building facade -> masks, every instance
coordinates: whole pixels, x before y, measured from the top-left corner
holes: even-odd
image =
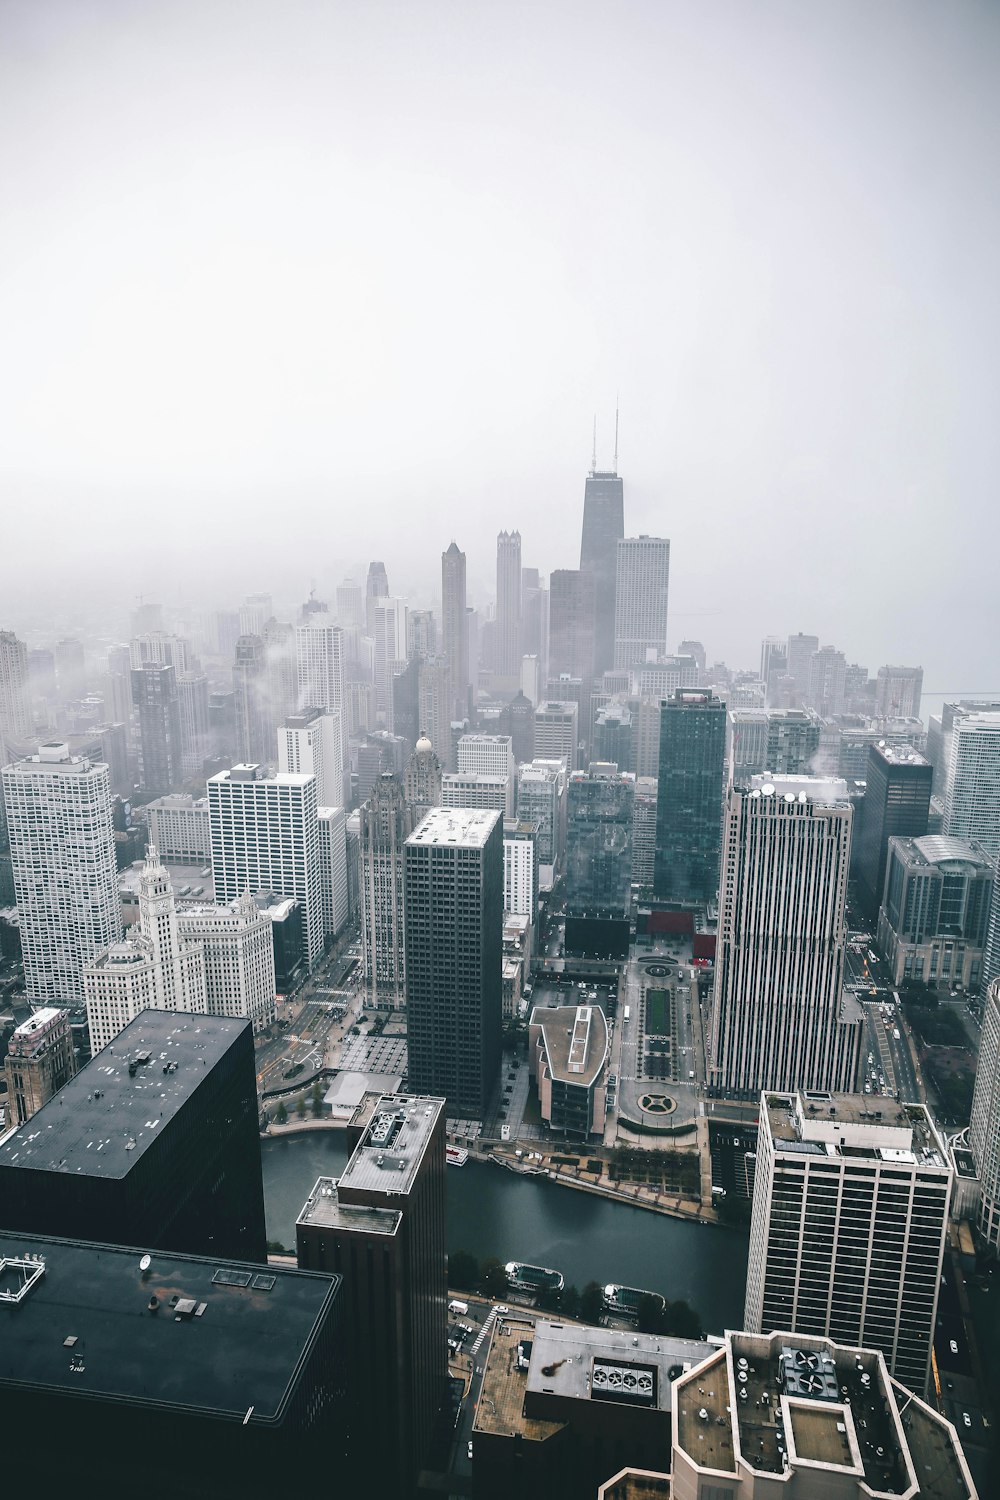
[[[580,717],[578,703],[567,700],[546,700],[536,707],[534,718],[534,743],[536,760],[561,760],[568,774],[575,771],[579,764]]]
[[[978,990],[984,964],[994,884],[994,867],[980,846],[945,835],[927,835],[915,839],[894,837],[889,840],[884,898],[878,917],[878,945],[889,966],[894,986],[914,980],[945,991],[960,987],[974,995]]]
[[[538,826],[534,821],[505,820],[503,831],[504,853],[504,913],[525,917],[533,924],[537,918],[538,890],[539,880],[537,848]]]
[[[595,463],[585,482],[584,507],[579,571],[592,576],[594,587],[594,672],[599,675],[614,664],[618,544],[624,537],[623,481],[616,471],[598,471]]]
[[[186,794],[173,793],[149,803],[146,808],[150,843],[156,848],[162,860],[190,864],[211,860],[210,816],[207,796],[196,798]]]
[[[649,653],[659,656],[666,653],[670,541],[660,538],[641,536],[620,540],[617,545],[614,662],[615,668],[629,668],[645,660]]]
[[[0,634],[0,754],[5,742],[22,742],[31,738],[32,730],[28,676],[28,659],[26,645],[12,631],[2,630]]]
[[[724,786],[726,726],[726,705],[710,691],[678,689],[671,698],[661,702],[656,845],[654,887],[657,899],[689,903],[703,903],[714,899],[718,886]]]
[[[414,827],[414,816],[398,776],[388,773],[378,779],[360,813],[362,935],[366,984],[373,1004],[379,1008],[400,1009],[405,1006],[406,988],[403,882],[403,847]]]
[[[144,792],[156,796],[171,792],[183,782],[181,720],[175,667],[151,662],[139,668],[133,668],[131,675],[132,695],[138,727],[140,759],[140,784]]]
[[[442,556],[442,649],[448,663],[451,677],[451,715],[460,718],[468,716],[470,704],[470,682],[467,613],[466,570],[466,557],[453,540]]]
[[[969,712],[955,718],[948,736],[945,793],[944,833],[979,843],[994,861],[1000,858],[1000,712]]]
[[[69,1011],[45,1006],[15,1029],[10,1038],[5,1067],[10,1111],[7,1124],[17,1126],[24,1124],[77,1072]]]
[[[180,939],[200,949],[202,953],[206,1012],[210,1015],[248,1019],[255,1034],[274,1024],[276,1012],[276,977],[272,923],[247,894],[227,906],[196,904],[179,910],[177,922]]]
[[[566,909],[570,914],[594,916],[623,916],[629,913],[631,900],[633,823],[635,778],[612,767],[594,763],[588,773],[577,772],[569,777],[567,788],[566,866]]]
[[[518,690],[521,667],[521,539],[519,531],[501,531],[497,539],[497,565],[495,673],[501,684],[509,684],[510,695]]]
[[[562,865],[565,845],[566,799],[566,768],[561,760],[548,761],[537,759],[519,768],[517,780],[517,817],[519,821],[536,823],[538,831],[536,848],[539,865],[553,867]]]
[[[878,744],[869,747],[865,793],[854,850],[854,868],[860,902],[870,921],[876,923],[883,898],[889,845],[892,837],[919,838],[927,833],[933,772],[930,762],[909,746]]]
[[[344,785],[343,734],[339,712],[309,708],[301,713],[287,716],[277,731],[278,772],[316,776],[317,799],[319,807],[337,807],[344,801]]]

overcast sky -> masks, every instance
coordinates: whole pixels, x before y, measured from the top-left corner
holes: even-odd
[[[599,3],[334,0],[0,0],[0,627],[87,585],[99,595],[229,603],[257,587],[299,599],[313,581],[322,595],[373,555],[385,559],[392,590],[426,601],[439,589],[440,552],[454,537],[467,552],[474,601],[492,593],[495,531],[519,527],[525,563],[549,570],[578,563],[582,494],[596,409],[600,461],[610,463],[618,392],[627,528],[672,538],[671,642],[694,635],[733,665],[754,664],[763,632],[814,631],[866,663],[923,662],[928,688],[1000,689],[997,653],[1000,5],[915,0]]]

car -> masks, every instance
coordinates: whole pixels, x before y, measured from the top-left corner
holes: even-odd
[[[473,1457],[473,1443],[470,1438],[467,1445],[467,1458],[471,1461]]]
[[[957,1355],[959,1351],[958,1344],[954,1338],[949,1341],[949,1346],[951,1353]]]
[[[963,1423],[966,1427],[971,1428],[972,1424],[971,1417],[967,1411],[963,1411],[962,1415]]]

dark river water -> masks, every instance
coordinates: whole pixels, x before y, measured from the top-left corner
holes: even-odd
[[[742,1327],[748,1248],[746,1236],[734,1230],[682,1221],[534,1178],[522,1177],[493,1165],[470,1162],[465,1167],[447,1169],[449,1253],[462,1248],[481,1258],[518,1259],[559,1269],[569,1284],[615,1281],[659,1292],[670,1300],[685,1299],[698,1311],[708,1332]],[[293,1248],[295,1220],[318,1176],[339,1174],[348,1159],[343,1132],[318,1131],[297,1136],[264,1139],[261,1144],[268,1237]]]

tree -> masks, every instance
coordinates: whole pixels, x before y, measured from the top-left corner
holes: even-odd
[[[637,1318],[638,1330],[643,1333],[654,1334],[664,1332],[664,1311],[661,1307],[659,1298],[646,1292],[640,1300],[637,1311]]]
[[[477,1258],[466,1250],[458,1250],[448,1257],[448,1285],[457,1289],[472,1290],[480,1283],[480,1270]]]
[[[283,1101],[279,1101],[274,1116],[275,1123],[279,1125],[283,1125],[287,1122],[288,1116],[286,1107]]]
[[[560,1310],[566,1317],[575,1318],[579,1315],[581,1298],[577,1287],[572,1284],[564,1288],[561,1295]]]
[[[312,1110],[314,1117],[320,1118],[322,1114],[323,1104],[323,1098],[321,1086],[319,1079],[316,1079],[313,1084],[311,1094],[311,1100]]]
[[[701,1336],[701,1321],[699,1315],[684,1299],[667,1304],[662,1332],[682,1338],[697,1339]]]
[[[279,1240],[266,1240],[266,1249],[269,1254],[283,1254],[287,1253],[283,1244]]]
[[[296,1108],[297,1115],[300,1120],[305,1118],[306,1112],[306,1106],[305,1097],[300,1095],[297,1101]]]
[[[503,1297],[509,1289],[506,1273],[503,1265],[497,1258],[491,1257],[482,1262],[480,1282],[483,1293],[488,1296],[494,1298]]]
[[[598,1325],[603,1308],[603,1288],[596,1281],[590,1281],[585,1286],[580,1296],[579,1309],[579,1316],[581,1320],[589,1324]]]

